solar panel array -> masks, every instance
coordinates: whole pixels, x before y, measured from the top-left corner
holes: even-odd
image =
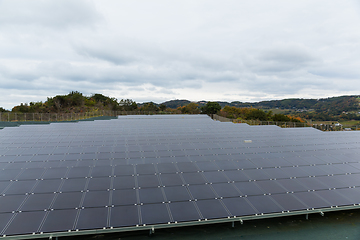
[[[360,203],[360,132],[323,132],[310,128],[281,129],[275,126],[249,126],[245,124],[219,123],[201,115],[155,115],[151,116],[122,116],[115,120],[71,123],[60,123],[4,128],[0,133],[0,235],[5,237],[52,233],[80,232],[95,229],[118,229],[163,224],[175,224],[185,222],[200,222],[213,219],[224,219],[247,216],[260,216],[269,214],[328,208],[339,206],[352,206]]]

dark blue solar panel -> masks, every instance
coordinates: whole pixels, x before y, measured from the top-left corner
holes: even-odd
[[[86,189],[91,191],[96,190],[109,190],[111,186],[111,182],[112,178],[108,177],[99,177],[95,178],[92,178],[90,179],[86,188]]]
[[[84,195],[82,192],[78,191],[76,192],[64,192],[57,194],[56,198],[52,206],[52,209],[74,209],[80,207],[83,195]]]
[[[311,192],[302,192],[294,193],[293,195],[301,201],[309,208],[322,208],[327,206],[331,206],[331,204],[324,199],[322,198],[313,191],[309,191]]]
[[[181,174],[184,179],[185,183],[190,184],[205,184],[206,182],[206,180],[204,178],[201,173],[193,172],[189,172],[191,173],[183,173]]]
[[[73,209],[65,209],[63,210],[54,210],[49,212],[44,223],[44,224],[41,228],[41,232],[47,233],[56,232],[66,231],[73,230],[73,228],[78,211],[79,210]]]
[[[211,185],[213,189],[214,189],[218,196],[223,197],[236,197],[241,195],[242,194],[238,191],[233,183],[217,183]]]
[[[181,178],[181,176],[182,175],[174,173],[176,174],[161,174],[160,177],[161,181],[164,186],[178,186],[183,184],[183,182]]]
[[[232,198],[226,198],[222,199],[222,201],[230,212],[232,216],[244,216],[253,215],[258,213],[258,211],[252,207],[247,199],[248,198],[239,197],[236,197]]]
[[[275,126],[249,126],[245,124],[218,123],[205,116],[166,116],[123,116],[113,120],[76,123],[63,123],[0,129],[0,234],[9,236],[23,234],[61,232],[116,228],[185,222],[201,222],[206,219],[229,219],[233,217],[256,216],[260,214],[281,213],[289,211],[302,211],[308,209],[332,209],[336,206],[352,206],[359,203],[360,193],[359,135],[356,131],[350,136],[346,133],[334,133],[330,139],[327,133],[308,128],[298,129],[282,129]]]
[[[110,195],[110,191],[90,191],[85,194],[85,198],[84,198],[82,206],[86,208],[87,207],[105,207],[109,205]]]
[[[112,208],[111,209],[110,226],[113,227],[124,227],[135,226],[140,224],[139,219],[139,211],[137,206],[133,205],[129,205],[127,206],[116,206]]]
[[[34,211],[32,212],[20,212],[16,214],[14,219],[11,222],[4,232],[4,235],[15,235],[32,234],[37,232],[40,227],[41,223],[47,213],[44,211]]]
[[[158,203],[156,204],[145,204],[141,206],[141,210],[142,220],[143,224],[152,224],[163,223],[167,223],[171,221],[168,210],[166,204],[162,203]]]
[[[274,201],[273,201],[271,197],[266,195],[261,195],[257,196],[251,196],[247,197],[247,200],[260,212],[258,213],[263,213],[280,212],[284,210],[285,210]]]
[[[301,210],[305,210],[307,207],[294,196],[293,194],[289,193],[285,193],[283,194],[276,194],[271,196],[271,198],[275,200],[283,209],[290,211]]]
[[[196,202],[197,205],[204,219],[211,219],[222,218],[227,217],[229,214],[221,203],[220,200],[214,199],[211,199],[207,200],[201,200]]]
[[[139,189],[139,193],[140,203],[146,204],[149,203],[160,203],[165,202],[165,200],[163,196],[162,189],[160,188],[146,188],[142,189]]]
[[[192,199],[190,196],[188,191],[186,187],[180,186],[175,186],[171,187],[165,187],[164,190],[166,197],[167,200],[170,201],[188,201]]]
[[[195,221],[199,219],[200,219],[199,213],[198,212],[193,202],[187,201],[189,202],[174,202],[169,204],[170,209],[172,214],[172,216],[175,222],[180,222]]]
[[[112,199],[111,204],[114,205],[131,205],[138,204],[137,196],[136,191],[135,189],[122,189],[120,190],[116,190],[112,191]]]
[[[97,208],[86,208],[81,210],[80,213],[76,226],[76,229],[101,229],[108,226],[107,225],[108,213],[109,212],[107,207],[101,207]]]
[[[50,207],[50,206],[55,196],[55,194],[48,193],[46,194],[33,194],[29,195],[25,202],[22,206],[20,210],[23,211],[45,211],[51,208]]]
[[[215,198],[217,197],[213,190],[211,189],[210,185],[206,185],[205,184],[201,185],[192,185],[188,187],[192,195],[195,199],[208,199]]]

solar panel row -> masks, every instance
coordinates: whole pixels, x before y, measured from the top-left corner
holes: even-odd
[[[360,203],[360,153],[358,133],[324,133],[310,128],[294,129],[283,129],[273,126],[251,127],[245,124],[234,124],[214,122],[205,116],[176,116],[133,116],[121,117],[117,120],[76,123],[61,123],[13,128],[6,128],[0,131],[0,234],[8,236],[38,233],[66,232],[76,230],[104,229],[195,221],[277,213],[310,209],[349,206]]]

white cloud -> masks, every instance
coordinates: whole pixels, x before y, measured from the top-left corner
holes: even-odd
[[[106,0],[99,1],[81,0],[46,1],[42,0],[0,0],[0,96],[0,106],[9,108],[22,102],[46,100],[46,97],[77,90],[85,94],[98,93],[108,94],[117,98],[130,98],[135,100],[160,102],[172,99],[244,101],[254,101],[295,97],[321,97],[359,93],[360,87],[356,83],[360,76],[360,31],[358,27],[360,4],[354,1],[339,2],[332,0],[290,2],[283,0],[266,1],[262,0],[247,1],[227,0],[172,1],[160,0],[149,1],[141,0],[124,1]]]
[[[23,1],[25,0],[2,0],[0,3],[0,22],[2,27],[8,25],[16,27],[19,25],[23,25],[27,26],[32,25],[44,27],[50,29],[58,29],[85,26],[90,26],[96,23],[101,16],[97,11],[94,4],[90,1],[78,0],[74,1],[70,0],[53,1],[41,0]]]

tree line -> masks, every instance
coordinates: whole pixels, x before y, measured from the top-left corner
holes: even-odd
[[[173,100],[158,104],[150,102],[139,104],[130,99],[123,99],[119,100],[98,93],[86,96],[77,91],[73,91],[66,95],[58,95],[54,97],[48,97],[45,102],[38,102],[22,103],[12,108],[12,112],[26,113],[87,112],[99,110],[122,111],[166,112],[189,114],[211,114],[216,112],[223,116],[230,118],[251,119],[256,119],[264,121],[295,121],[303,119],[310,119],[317,121],[360,120],[359,107],[360,97],[356,96],[346,96],[318,99],[291,99],[264,101],[256,103],[226,102],[209,102],[205,101],[193,102],[186,100]],[[282,109],[289,109],[288,114],[274,114],[269,110],[277,108]],[[4,112],[9,111],[0,106],[0,112]]]
[[[219,111],[219,115],[229,118],[233,119],[246,120],[272,121],[277,122],[305,122],[304,120],[299,117],[289,115],[279,114],[273,114],[272,111],[265,112],[264,110],[253,108],[239,108],[235,107],[225,106],[224,108]]]
[[[265,111],[269,111],[272,109],[278,109],[289,114],[298,118],[305,119],[311,119],[315,121],[328,121],[351,120],[360,120],[360,96],[354,95],[352,96],[345,96],[315,99],[300,99],[296,98],[292,99],[274,100],[249,103],[236,101],[232,102],[224,102],[218,101],[219,105],[224,109],[226,107],[235,107],[240,109],[244,108],[255,109],[261,109]],[[183,108],[191,102],[187,100],[172,100],[162,103],[167,106]],[[206,104],[206,101],[201,101],[196,103],[200,108]],[[233,113],[229,113],[230,118]],[[183,111],[187,111],[186,107]],[[278,118],[278,116],[274,118]]]
[[[250,108],[242,107],[242,108],[227,106],[221,108],[221,105],[217,102],[207,102],[204,106],[200,107],[198,103],[190,103],[184,106],[176,108],[182,112],[180,113],[191,114],[201,114],[199,113],[208,114],[217,114],[224,117],[232,119],[255,120],[264,121],[287,122],[306,122],[299,117],[280,114],[274,114],[270,111],[266,112],[263,110],[254,108]]]
[[[137,109],[138,107],[136,102],[130,99],[123,99],[119,101],[115,98],[111,98],[97,93],[90,96],[84,96],[81,92],[73,91],[66,95],[58,95],[54,97],[50,97],[44,102],[32,102],[18,105],[12,108],[11,112],[28,113],[39,113],[78,112],[85,112],[97,110],[125,111],[131,111]]]

